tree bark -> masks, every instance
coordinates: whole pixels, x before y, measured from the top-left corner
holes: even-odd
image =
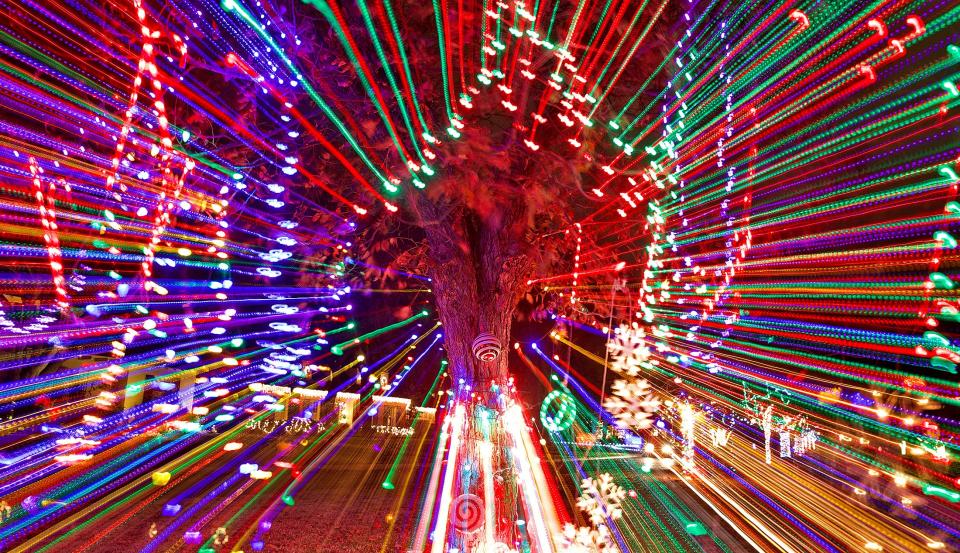
[[[480,393],[487,393],[494,383],[506,381],[507,376],[512,319],[517,305],[526,289],[532,263],[524,237],[516,235],[518,218],[526,215],[521,212],[505,218],[485,219],[468,209],[440,216],[437,204],[422,200],[414,202],[429,246],[429,276],[443,330],[445,346],[454,380],[462,379]],[[501,344],[501,353],[495,361],[485,362],[473,356],[472,343],[483,331],[493,334]]]
[[[495,258],[485,261],[490,264],[482,273],[498,273],[492,282],[473,271],[464,270],[464,265],[456,262],[437,264],[431,273],[432,287],[443,327],[444,343],[455,379],[462,378],[477,390],[488,390],[492,383],[505,380],[508,374],[507,362],[512,320],[516,306],[526,287],[525,281],[528,270],[525,255],[504,259]],[[501,354],[493,362],[484,362],[473,356],[472,345],[478,334],[488,332],[494,335],[502,346]]]

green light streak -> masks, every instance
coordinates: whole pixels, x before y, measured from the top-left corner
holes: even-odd
[[[343,355],[344,351],[353,347],[366,340],[383,334],[391,330],[405,326],[415,321],[428,315],[428,311],[421,311],[421,312],[399,322],[381,328],[362,335],[352,340],[349,340],[332,346],[330,351],[335,355]]]

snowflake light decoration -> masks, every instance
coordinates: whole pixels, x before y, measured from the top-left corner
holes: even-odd
[[[612,357],[610,368],[616,372],[630,376],[638,376],[641,369],[641,363],[645,362],[650,356],[650,350],[646,343],[644,329],[636,329],[624,324],[617,329],[612,337],[607,343],[607,348]]]
[[[654,397],[649,384],[646,380],[641,379],[637,380],[618,380],[614,382],[611,395],[603,402],[603,407],[612,414],[622,426],[636,430],[643,430],[649,428],[652,424],[652,414],[659,408],[660,402]]]
[[[581,485],[582,493],[577,502],[578,508],[587,513],[592,523],[599,527],[606,519],[615,520],[622,516],[621,503],[626,498],[626,490],[614,482],[609,473],[603,473],[597,479],[589,478],[583,479]]]

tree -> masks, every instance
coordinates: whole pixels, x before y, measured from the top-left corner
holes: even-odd
[[[403,116],[413,120],[411,103],[420,106],[433,127],[443,127],[445,90],[453,87],[461,92],[454,117],[461,131],[456,139],[444,135],[428,145],[436,177],[426,180],[424,191],[408,188],[397,201],[398,212],[375,207],[361,220],[356,256],[367,268],[363,278],[389,280],[402,272],[428,275],[445,336],[445,345],[456,377],[467,377],[479,386],[506,376],[507,353],[490,362],[479,361],[471,352],[471,343],[481,333],[490,332],[507,349],[515,308],[536,278],[574,271],[574,241],[568,238],[574,222],[597,207],[598,197],[589,191],[605,176],[599,171],[600,161],[617,155],[600,125],[566,128],[555,120],[547,123],[535,121],[545,106],[563,112],[564,95],[547,82],[559,61],[597,65],[611,55],[630,68],[609,92],[608,101],[600,104],[593,118],[600,123],[614,117],[611,106],[620,105],[648,78],[670,41],[660,33],[630,57],[610,39],[636,33],[637,25],[628,26],[625,18],[599,19],[592,13],[576,23],[576,3],[563,4],[555,15],[558,46],[568,39],[570,58],[518,41],[513,53],[524,57],[523,68],[533,79],[512,75],[513,90],[492,86],[480,91],[476,76],[483,71],[476,62],[491,45],[491,21],[478,4],[472,7],[432,6],[423,2],[403,1],[362,6],[368,13],[352,7],[312,2],[317,11],[303,10],[298,28],[311,48],[299,51],[299,60],[333,106],[348,109],[361,132],[358,139],[367,150],[384,161],[387,174],[402,175],[408,168],[397,150],[398,140],[411,152],[421,141],[415,134],[403,133],[391,137],[388,118],[399,128]],[[333,181],[350,178],[329,154],[319,155],[317,171],[338,176]],[[458,40],[448,42],[442,59],[437,20]],[[636,13],[644,21],[677,17],[660,9]],[[443,72],[444,60],[460,60],[445,77],[462,79],[457,86],[447,83]],[[392,11],[395,36],[401,36],[406,55],[402,60],[398,44],[389,39]],[[387,101],[387,113],[374,108],[392,90],[404,93]],[[580,45],[600,35],[606,40]],[[541,126],[534,142],[531,126]],[[405,60],[410,65],[408,74],[401,69]],[[365,16],[375,27],[364,26]]]
[[[562,190],[576,183],[579,175],[567,163],[547,153],[529,156],[516,143],[508,144],[498,151],[480,137],[469,132],[467,141],[453,144],[447,158],[452,161],[444,167],[446,174],[427,193],[411,197],[409,208],[425,237],[427,246],[427,269],[446,337],[445,344],[456,370],[474,377],[479,382],[496,380],[505,376],[507,355],[502,353],[495,361],[483,362],[471,355],[471,342],[482,332],[492,333],[503,346],[509,345],[511,323],[516,305],[528,288],[530,278],[564,262],[558,253],[563,247],[562,241],[552,239],[568,221],[562,208],[551,214],[550,190]],[[562,205],[561,195],[556,203]]]
[[[505,350],[509,345],[512,319],[518,302],[539,278],[554,277],[533,296],[552,300],[577,270],[574,224],[610,201],[595,192],[610,178],[602,169],[623,152],[611,142],[605,123],[622,118],[621,107],[662,87],[665,72],[656,70],[675,39],[658,30],[679,19],[678,7],[625,3],[609,10],[581,10],[578,2],[543,3],[535,17],[522,4],[506,7],[485,2],[424,2],[416,0],[337,2],[310,0],[266,15],[285,26],[266,31],[237,16],[245,37],[225,32],[219,39],[234,46],[220,67],[191,61],[192,86],[212,91],[236,113],[235,137],[204,136],[222,157],[263,183],[280,183],[293,220],[337,235],[348,221],[357,228],[350,238],[350,257],[358,284],[377,281],[399,287],[411,286],[407,274],[427,275],[436,303],[454,376],[471,379],[475,385],[505,377],[508,355],[486,363],[473,357],[470,344],[483,331],[493,334]],[[342,240],[317,240],[303,266],[343,261]],[[299,174],[291,174],[261,153],[276,143],[298,153]],[[266,34],[279,45],[290,64],[278,67],[251,53],[250,44],[263,44]],[[199,134],[206,132],[192,104],[171,101],[172,121],[187,121]],[[227,12],[275,9],[228,1]],[[254,155],[249,139],[238,140],[248,128],[264,141]],[[298,89],[278,88],[290,76],[298,72]],[[186,25],[178,31],[199,40],[208,39]],[[577,70],[599,81],[576,80]],[[596,306],[571,306],[589,312]],[[640,123],[654,117],[644,111]]]

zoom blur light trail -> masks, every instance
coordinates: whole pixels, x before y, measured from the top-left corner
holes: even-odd
[[[209,549],[220,515],[236,547],[266,547],[267,533],[327,464],[361,433],[367,416],[319,431],[329,418],[284,417],[300,389],[312,415],[353,397],[361,414],[375,407],[373,396],[399,393],[424,374],[444,422],[425,486],[404,487],[392,509],[418,509],[403,500],[408,491],[423,507],[412,548],[471,548],[470,535],[518,549],[558,549],[562,523],[589,524],[578,508],[568,517],[546,471],[554,467],[565,493],[605,474],[633,490],[610,534],[623,549],[767,548],[789,551],[915,551],[960,549],[958,502],[960,319],[960,148],[955,140],[960,119],[960,8],[954,2],[669,2],[665,1],[391,2],[312,0],[306,5],[234,0],[0,1],[0,186],[0,479],[2,548],[18,551],[94,550],[139,526],[122,524],[165,508],[163,498],[188,507],[163,514],[151,549],[182,540]],[[561,260],[552,270],[523,277],[561,329],[535,347],[516,350],[544,389],[495,390],[489,403],[466,381],[445,386],[428,368],[441,343],[428,324],[406,337],[430,301],[418,271],[393,272],[405,293],[355,302],[383,261],[355,260],[361,235],[381,221],[401,223],[415,201],[439,193],[459,162],[476,163],[477,181],[464,192],[495,205],[525,205],[528,198],[505,197],[496,180],[539,154],[562,160],[578,177],[567,192],[549,180],[538,200],[567,227],[534,246]],[[644,379],[661,403],[652,428],[628,433],[600,404],[625,390],[593,377],[613,367],[599,350],[629,332],[644,346],[631,378]],[[506,498],[481,506],[483,530],[460,532],[455,505],[477,505],[475,496]],[[425,434],[412,454],[405,438],[377,492],[386,494],[405,462],[419,462]],[[542,449],[518,403],[536,401],[545,395]],[[509,138],[501,150],[485,143],[489,120]],[[493,472],[521,475],[506,494]],[[445,520],[428,543],[438,501]],[[429,333],[429,348],[407,362]],[[344,332],[376,328],[348,341]]]
[[[421,318],[428,316],[430,314],[425,310],[401,321],[364,334],[352,340],[339,343],[331,347],[331,352],[335,355],[342,355],[344,350],[355,346],[365,341],[390,331],[407,325]]]

